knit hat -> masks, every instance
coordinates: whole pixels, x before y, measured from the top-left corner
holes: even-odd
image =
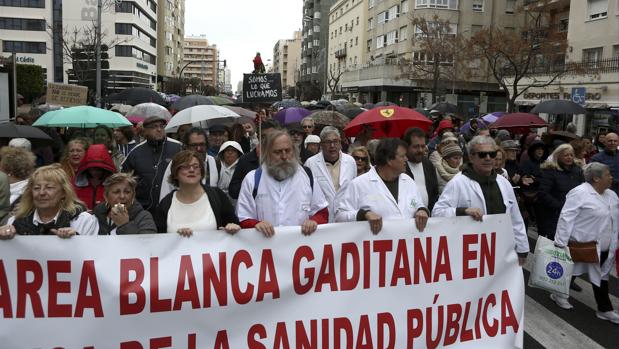
[[[442,136],[440,142],[442,144],[447,142],[452,141],[458,142],[458,138],[456,137],[454,133],[450,132],[445,132]]]
[[[449,144],[442,149],[442,157],[446,159],[454,155],[462,155],[463,153],[461,148],[456,144]]]
[[[518,141],[514,140],[505,140],[500,143],[501,148],[502,148],[505,150],[520,150],[520,145]]]

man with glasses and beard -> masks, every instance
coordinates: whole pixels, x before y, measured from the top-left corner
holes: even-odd
[[[311,171],[301,166],[290,135],[284,130],[273,130],[267,136],[261,152],[261,167],[248,173],[243,180],[237,204],[237,214],[242,228],[255,228],[267,237],[274,236],[274,227],[281,226],[301,226],[301,232],[305,235],[312,234],[317,228],[317,224],[323,224],[328,222],[329,213],[327,208],[328,204],[319,185],[314,185]]]
[[[461,172],[449,181],[434,207],[432,213],[433,217],[471,216],[474,220],[482,221],[484,215],[508,213],[511,217],[515,242],[515,249],[518,255],[521,267],[525,262],[529,249],[528,239],[523,219],[520,213],[515,195],[512,186],[508,180],[494,171],[494,159],[497,153],[497,146],[494,140],[488,136],[475,136],[467,145],[469,157],[469,163],[465,165]]]

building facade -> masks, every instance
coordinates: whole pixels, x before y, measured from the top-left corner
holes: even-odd
[[[619,107],[619,5],[616,0],[557,0],[554,4],[557,9],[561,7],[550,26],[566,32],[568,47],[565,60],[568,64],[555,67],[548,67],[547,75],[543,72],[533,77],[541,81],[549,74],[556,73],[558,69],[566,73],[547,87],[539,88],[530,88],[516,99],[516,103],[522,111],[527,111],[542,100],[557,99],[570,99],[584,106],[588,112],[583,116],[540,115],[551,123],[551,128],[562,129],[569,122],[575,123],[579,134],[592,134],[615,129]],[[530,81],[522,78],[518,88],[524,88]]]
[[[161,88],[169,78],[178,78],[180,71],[183,58],[184,24],[185,0],[158,0],[159,3],[157,36],[158,40],[157,55],[157,68],[158,82]]]
[[[297,82],[297,76],[296,71],[301,67],[301,46],[302,36],[301,31],[295,31],[293,34],[293,39],[283,39],[278,41],[273,48],[273,73],[281,73],[282,87],[283,91],[287,91],[290,87],[295,87]]]
[[[185,37],[184,41],[183,60],[183,64],[181,68],[182,76],[187,79],[197,78],[205,85],[211,86],[215,89],[218,85],[218,77],[219,73],[218,64],[219,57],[218,50],[216,45],[211,45],[203,34],[202,36],[195,36]]]
[[[430,25],[435,17],[442,21],[449,21],[452,33],[470,37],[483,28],[493,26],[518,27],[519,15],[516,10],[518,0],[495,1],[483,0],[368,0],[364,2],[366,14],[364,26],[365,39],[363,46],[365,54],[355,69],[349,69],[342,75],[341,84],[342,91],[346,92],[351,100],[375,103],[381,101],[388,101],[409,107],[428,107],[434,99],[447,100],[460,106],[465,115],[504,109],[505,101],[504,95],[489,73],[482,73],[462,81],[455,79],[437,96],[432,96],[428,87],[428,81],[420,78],[409,78],[404,73],[403,62],[410,62],[423,57],[415,40],[420,30],[412,24],[413,18],[424,18]]]
[[[300,90],[301,99],[307,100],[314,99],[319,99],[326,90],[327,59],[329,23],[328,18],[329,11],[335,0],[304,0],[303,5],[303,21],[301,51],[301,67],[299,71],[299,81],[298,86]]]
[[[77,83],[75,75],[68,72],[73,68],[69,52],[64,48],[83,41],[88,43],[94,41],[84,40],[94,29],[93,22],[97,17],[96,3],[82,2],[74,0],[33,0],[29,1],[13,0],[1,0],[0,5],[0,39],[2,45],[0,54],[5,56],[16,51],[18,63],[39,65],[45,70],[47,82]],[[109,69],[105,72],[104,95],[119,91],[130,87],[154,87],[157,74],[157,3],[151,0],[144,1],[125,1],[111,2],[102,9],[102,43],[109,46],[108,55]]]

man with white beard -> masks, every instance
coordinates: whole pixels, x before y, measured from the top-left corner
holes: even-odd
[[[312,175],[310,170],[301,166],[290,135],[284,130],[276,130],[267,135],[261,154],[261,166],[247,174],[243,181],[237,204],[237,214],[242,228],[254,228],[268,237],[274,236],[274,227],[281,226],[301,226],[301,232],[306,235],[311,234],[317,229],[317,225],[327,223],[329,215],[325,197],[319,185],[314,185]]]

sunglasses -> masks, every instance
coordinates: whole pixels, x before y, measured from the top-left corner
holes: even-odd
[[[497,154],[497,151],[490,151],[488,152],[477,152],[475,153],[479,158],[483,159],[489,156],[489,157],[493,159],[496,158]]]
[[[354,160],[358,161],[362,161],[366,162],[368,159],[367,157],[357,156],[353,156]]]

